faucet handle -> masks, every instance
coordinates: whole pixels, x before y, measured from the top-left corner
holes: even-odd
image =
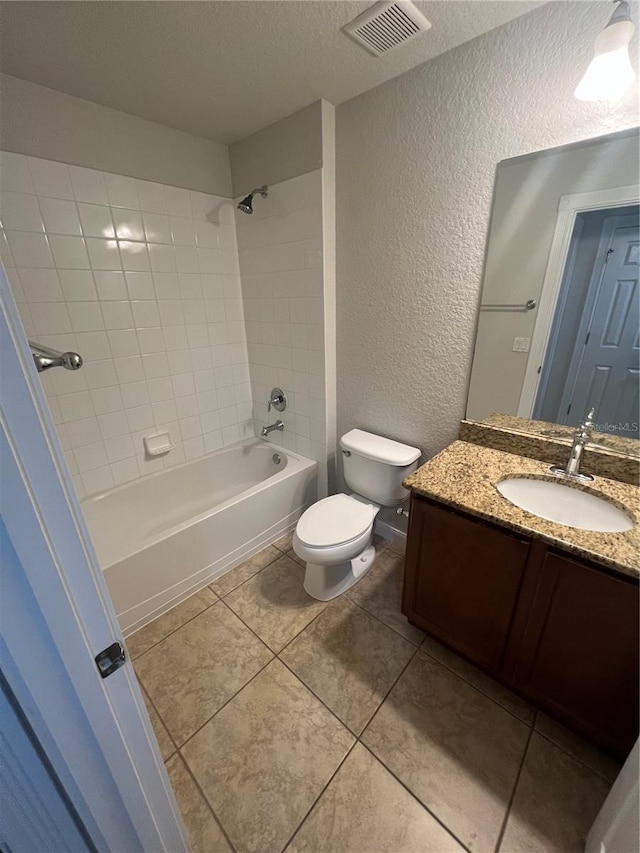
[[[585,420],[582,425],[583,430],[590,433],[595,425],[595,423],[593,419],[595,415],[595,409],[593,406],[588,413]]]
[[[280,388],[274,387],[271,392],[269,401],[268,402],[268,411],[270,412],[272,407],[280,413],[286,409],[287,400],[285,394]]]

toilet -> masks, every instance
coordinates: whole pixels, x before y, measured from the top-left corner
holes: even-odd
[[[410,492],[402,486],[402,480],[416,469],[420,453],[419,449],[358,429],[354,429],[341,437],[340,444],[343,456],[344,479],[353,492],[349,494],[340,493],[320,500],[304,512],[297,524],[293,539],[293,548],[298,557],[306,561],[304,588],[309,595],[321,601],[331,600],[350,588],[372,565],[376,552],[372,541],[374,521],[382,506],[398,506],[405,501]]]

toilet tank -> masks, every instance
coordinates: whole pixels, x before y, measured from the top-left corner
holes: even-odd
[[[407,498],[409,493],[402,485],[402,480],[416,469],[420,455],[419,449],[358,429],[353,429],[341,437],[340,444],[343,456],[344,476],[346,482],[354,492],[382,506],[397,506]]]

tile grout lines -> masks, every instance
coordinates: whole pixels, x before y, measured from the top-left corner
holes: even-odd
[[[220,596],[212,589],[217,599],[141,654],[150,650],[203,613],[220,602],[270,651],[271,657],[261,668],[208,718],[181,746],[177,745],[168,729],[169,738],[176,749],[167,761],[177,755],[184,764],[232,850],[236,850],[213,807],[195,778],[188,763],[181,751],[191,739],[275,660],[279,661],[293,676],[331,715],[355,740],[325,784],[286,843],[284,849],[292,842],[357,744],[361,744],[421,807],[468,853],[469,849],[407,786],[362,740],[363,735],[386,701],[394,688],[416,657],[420,653],[448,671],[523,724],[529,728],[526,744],[513,786],[494,852],[499,853],[532,737],[535,732],[582,765],[591,770],[588,765],[551,739],[535,729],[538,712],[529,723],[516,715],[463,676],[421,648],[421,643],[416,644],[356,601],[347,597],[349,602],[370,617],[414,646],[413,652],[363,727],[360,734],[356,734],[302,679],[280,656],[292,643],[326,612],[326,606],[276,652],[224,601],[225,597],[251,580],[283,556],[290,557],[289,552],[274,544],[279,555],[224,595]],[[147,692],[150,703],[165,729],[167,725]],[[592,770],[596,775],[601,776],[597,771]]]
[[[507,826],[512,807],[514,801],[529,747],[534,731],[534,726],[537,715],[537,711],[530,728],[520,764],[514,782],[512,791],[507,806],[506,810],[493,853],[499,853]]]
[[[196,784],[197,788],[233,850],[235,849],[213,807],[194,777],[188,762],[182,752],[183,747],[231,702],[237,695],[263,672],[274,660],[278,660],[292,675],[354,738],[353,744],[332,774],[282,849],[284,851],[302,827],[313,809],[356,745],[360,743],[373,757],[409,794],[447,833],[469,853],[468,849],[443,822],[424,805],[420,800],[362,741],[362,736],[392,691],[420,650],[420,644],[413,643],[356,602],[348,600],[373,619],[410,643],[414,648],[412,655],[396,677],[359,734],[352,731],[322,699],[280,658],[280,654],[290,645],[326,611],[326,606],[306,625],[302,628],[277,652],[267,645],[251,627],[225,602],[223,597],[218,597],[218,601],[210,603],[201,613],[222,602],[242,623],[273,655],[267,662],[195,731],[187,739],[183,744],[177,746],[173,756],[178,755]],[[233,589],[237,589],[260,573],[280,557],[276,558]],[[161,722],[166,726],[154,703],[152,704]],[[288,553],[279,548],[280,554],[287,557]],[[185,625],[201,614],[197,614],[192,619],[186,620]],[[184,626],[179,626],[172,634]],[[169,732],[171,740],[175,744],[173,738]],[[230,594],[231,590],[226,595]]]

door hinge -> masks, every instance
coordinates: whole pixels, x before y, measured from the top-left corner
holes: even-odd
[[[540,365],[537,369],[537,374],[540,374],[541,372],[542,365]]]
[[[568,415],[570,412],[572,407],[572,403],[571,402],[568,406],[566,414]]]
[[[586,337],[584,342],[584,346],[586,346],[588,344],[590,337],[590,332],[587,332]]]
[[[95,661],[102,678],[105,678],[122,666],[126,661],[126,653],[124,648],[119,642],[115,642],[95,656]]]
[[[610,253],[611,255],[614,251],[614,249],[613,248],[609,248],[606,253],[604,263],[607,264],[609,259]]]

